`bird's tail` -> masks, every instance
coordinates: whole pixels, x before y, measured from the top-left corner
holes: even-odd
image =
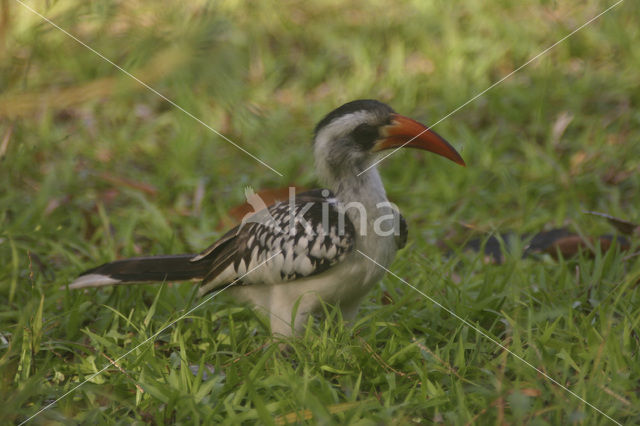
[[[70,284],[67,288],[76,289],[130,283],[173,281],[180,281],[204,278],[209,270],[210,262],[204,261],[191,262],[195,255],[191,254],[143,257],[120,260],[108,263],[86,271]]]

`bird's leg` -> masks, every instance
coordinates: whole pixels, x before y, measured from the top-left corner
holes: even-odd
[[[354,300],[348,301],[342,301],[340,304],[340,308],[342,313],[342,317],[345,322],[351,323],[357,315],[362,298],[355,298]]]
[[[321,311],[322,302],[316,291],[296,292],[295,286],[279,285],[281,286],[274,286],[274,293],[271,298],[271,304],[269,307],[272,333],[287,336],[301,336],[304,332],[305,328],[308,324],[309,316],[315,312]]]
[[[287,337],[294,335],[301,335],[308,316],[308,310],[305,301],[305,295],[296,296],[290,290],[286,284],[278,286],[272,286],[270,301],[268,308],[272,333],[281,335]]]
[[[287,320],[279,315],[272,312],[270,314],[270,320],[271,330],[272,334],[276,335],[280,335],[286,337],[292,337],[293,329],[289,319]]]

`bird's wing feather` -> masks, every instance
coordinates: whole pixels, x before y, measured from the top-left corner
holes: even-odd
[[[325,192],[327,197],[321,196],[319,191],[311,191],[297,196],[292,206],[289,202],[275,204],[226,234],[222,243],[216,243],[200,255],[195,261],[211,261],[213,266],[203,282],[200,292],[206,293],[236,280],[240,280],[242,285],[255,284],[275,284],[295,280],[324,272],[332,266],[342,261],[354,247],[355,231],[350,219],[339,210],[331,193]]]
[[[218,249],[219,249],[235,237],[237,232],[237,227],[232,229],[226,233],[219,239],[211,245],[197,255],[191,258],[191,262],[197,262],[207,257],[212,257],[211,254]]]

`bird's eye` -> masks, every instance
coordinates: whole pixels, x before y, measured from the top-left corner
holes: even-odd
[[[352,133],[354,141],[361,147],[366,150],[370,149],[378,138],[379,134],[378,128],[366,123],[362,123],[354,129]]]

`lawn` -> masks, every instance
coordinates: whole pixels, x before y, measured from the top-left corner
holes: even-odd
[[[598,211],[640,223],[640,9],[634,0],[626,0],[523,68],[519,67],[609,7],[614,1],[323,1],[93,1],[4,1],[0,4],[0,280],[0,422],[46,424],[212,423],[467,424],[639,424],[640,416],[640,236],[628,236],[632,246],[600,250],[598,241],[571,258],[539,254],[522,258],[528,239],[504,238],[502,263],[492,262],[482,253],[462,249],[467,238],[510,233],[521,236],[561,227],[586,237],[616,232],[606,221],[583,211]],[[304,335],[284,342],[271,337],[263,316],[220,295],[197,308],[196,285],[172,282],[75,291],[63,288],[84,270],[111,260],[141,255],[198,252],[224,233],[229,210],[244,201],[244,190],[316,185],[310,143],[314,124],[333,108],[357,98],[375,98],[390,104],[396,111],[435,127],[465,157],[466,169],[428,153],[404,150],[383,161],[381,171],[390,199],[400,206],[409,226],[409,242],[379,287],[370,292],[354,324],[344,324],[330,306],[326,318],[309,325]],[[517,69],[514,74],[463,107],[456,109]],[[64,33],[27,8],[32,8],[69,33]]]

